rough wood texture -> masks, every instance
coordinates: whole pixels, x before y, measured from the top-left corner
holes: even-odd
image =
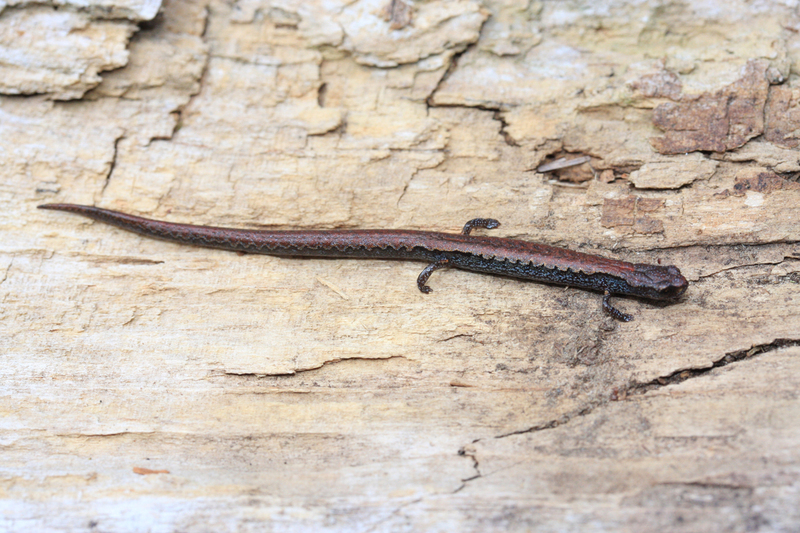
[[[791,2],[674,3],[429,1],[171,1],[161,4],[106,2],[0,5],[0,228],[0,349],[2,353],[2,471],[0,529],[7,531],[710,531],[798,531],[800,525],[800,160],[798,156],[800,17]],[[296,260],[234,254],[152,241],[63,213],[37,211],[35,205],[54,201],[90,204],[173,221],[245,227],[402,228],[456,231],[471,217],[494,217],[504,224],[493,232],[635,261],[677,264],[692,283],[682,303],[667,306],[617,299],[637,320],[621,325],[603,316],[598,294],[453,271],[436,272],[429,296],[414,287],[420,264],[382,261]],[[585,156],[584,164],[537,173],[542,164]],[[43,48],[58,27],[63,38],[54,49]]]

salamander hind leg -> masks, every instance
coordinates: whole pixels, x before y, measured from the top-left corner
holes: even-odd
[[[418,277],[417,284],[420,291],[426,294],[431,293],[433,289],[426,284],[432,273],[437,270],[448,267],[450,262],[449,260],[445,258],[432,263],[425,267]]]
[[[494,229],[500,226],[500,222],[496,219],[482,218],[476,218],[467,222],[464,226],[462,230],[462,234],[469,235],[472,230],[476,228]]]
[[[607,291],[605,291],[602,302],[602,306],[604,311],[609,315],[614,318],[621,321],[626,322],[633,320],[633,316],[629,314],[622,312],[614,307],[610,302],[610,293]]]

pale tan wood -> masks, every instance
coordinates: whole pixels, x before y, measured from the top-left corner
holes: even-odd
[[[31,67],[24,75],[41,77],[40,96],[0,97],[0,198],[0,350],[2,354],[3,472],[0,523],[7,531],[508,531],[793,531],[798,529],[800,278],[800,165],[792,135],[798,15],[783,3],[731,2],[713,9],[690,5],[514,2],[242,2],[169,1],[154,20],[140,28],[147,6],[114,4],[118,18],[103,19],[102,8],[65,8],[101,38],[88,62],[65,49],[62,59],[77,73],[88,66],[119,67],[99,50],[120,45],[120,28],[135,28],[125,66],[72,86]],[[231,254],[150,240],[68,214],[35,210],[37,204],[56,201],[91,204],[173,221],[240,227],[409,228],[457,232],[470,217],[495,217],[503,223],[493,234],[535,240],[634,261],[677,264],[692,283],[683,301],[668,307],[622,298],[615,302],[637,319],[622,325],[601,314],[599,294],[454,271],[435,272],[428,296],[414,286],[423,264],[381,261],[302,260]],[[666,135],[652,122],[659,106],[697,102],[704,94],[755,103],[733,117],[724,142],[745,144],[725,153],[659,154],[650,140]],[[21,4],[0,13],[0,35],[11,35],[15,19],[56,9]],[[589,155],[591,162],[554,174],[535,171],[548,160]],[[781,126],[771,118],[769,92],[781,86]],[[769,134],[741,133],[741,120]]]

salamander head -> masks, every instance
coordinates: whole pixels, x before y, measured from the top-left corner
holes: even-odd
[[[635,264],[635,270],[626,281],[642,296],[656,300],[674,300],[680,297],[688,287],[688,282],[676,266],[664,266],[644,264]]]

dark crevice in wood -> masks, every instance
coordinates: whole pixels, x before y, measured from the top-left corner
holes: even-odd
[[[754,358],[782,348],[800,346],[800,339],[777,339],[772,342],[753,346],[749,348],[726,353],[723,357],[704,367],[678,370],[645,383],[633,383],[621,390],[616,388],[608,399],[594,401],[581,408],[550,421],[527,428],[495,436],[495,440],[511,436],[553,429],[563,425],[574,419],[590,414],[598,407],[606,404],[610,401],[622,401],[631,397],[643,395],[653,390],[668,386],[679,384],[687,380],[703,376],[718,368]],[[458,455],[471,458],[474,464],[477,475],[473,477],[463,480],[464,484],[482,476],[478,468],[478,460],[475,452],[467,452],[465,447],[459,450]],[[475,439],[471,444],[479,442],[483,439]],[[456,491],[463,489],[465,485],[461,485]]]
[[[690,379],[702,376],[717,368],[765,354],[781,348],[796,346],[800,346],[800,339],[777,339],[770,343],[757,345],[750,348],[727,353],[725,356],[713,362],[709,367],[681,369],[665,376],[659,377],[647,383],[633,384],[625,389],[622,396],[615,399],[623,399],[627,397],[644,394],[652,390],[671,385],[679,384]]]

